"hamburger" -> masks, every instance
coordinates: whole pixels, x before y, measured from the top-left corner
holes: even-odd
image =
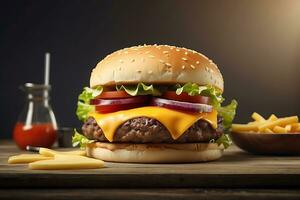
[[[90,87],[85,87],[78,99],[77,112],[78,118],[84,122],[81,134],[76,131],[73,137],[73,145],[85,148],[88,156],[106,161],[117,162],[152,163],[177,163],[210,161],[220,158],[224,149],[229,146],[231,142],[226,132],[229,130],[234,117],[237,103],[234,99],[228,106],[220,106],[224,99],[222,95],[224,88],[223,77],[216,64],[202,54],[189,49],[166,45],[140,45],[115,51],[100,61],[92,71],[90,79]]]

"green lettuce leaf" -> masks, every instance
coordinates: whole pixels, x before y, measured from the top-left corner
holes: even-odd
[[[176,89],[176,94],[179,95],[183,92],[189,93],[187,94],[191,96],[199,95],[202,91],[203,90],[205,89],[205,85],[204,87],[201,87],[194,83],[187,83],[182,86],[179,84],[177,84],[175,85]]]
[[[218,114],[222,116],[223,118],[223,124],[225,131],[227,131],[229,130],[231,126],[236,113],[237,103],[237,101],[236,100],[232,100],[230,104],[226,106],[217,108]]]
[[[81,146],[79,147],[82,149],[84,149],[85,148],[87,144],[94,142],[94,140],[90,140],[86,138],[86,137],[79,133],[78,133],[76,129],[74,129],[74,136],[72,138],[72,143],[73,147]]]
[[[103,87],[102,86],[98,86],[95,88],[84,87],[84,88],[83,92],[79,95],[78,99],[81,101],[83,101],[85,103],[89,103],[90,99],[91,99],[101,94],[103,90]]]
[[[217,144],[223,144],[224,147],[227,148],[232,144],[231,137],[230,139],[229,133],[234,117],[235,117],[237,105],[238,105],[236,100],[232,100],[230,104],[224,107],[220,106],[216,108],[218,112],[218,114],[222,116],[223,120],[222,122],[224,130],[224,134],[218,139],[216,141]]]
[[[79,120],[83,121],[87,121],[86,120],[88,117],[88,113],[94,111],[94,106],[84,103],[80,101],[77,102],[77,107],[76,114]]]
[[[236,114],[237,102],[236,100],[232,100],[230,104],[222,107],[221,105],[224,100],[221,91],[209,85],[205,86],[199,86],[198,84],[194,83],[187,83],[182,86],[178,83],[175,87],[177,96],[178,95],[179,95],[183,92],[187,92],[190,96],[201,95],[210,97],[210,104],[217,110],[219,115],[222,116],[223,120],[223,125],[225,134],[217,140],[213,142],[220,144],[218,145],[223,144],[226,149],[232,142],[228,134],[235,115]]]
[[[98,86],[98,87],[92,89],[92,88],[85,87],[82,92],[78,97],[78,100],[76,114],[79,120],[84,121],[88,118],[88,113],[94,110],[94,106],[89,104],[91,99],[92,99],[101,94],[103,90],[103,88],[102,86]]]
[[[123,90],[127,93],[132,96],[143,95],[147,95],[160,96],[161,94],[160,90],[159,90],[152,85],[147,85],[143,83],[139,83],[136,85],[122,85],[118,86],[117,84],[116,88],[118,91]]]
[[[222,136],[215,141],[213,141],[219,145],[223,145],[225,149],[229,147],[232,143],[232,141],[228,134],[223,134]]]
[[[179,95],[183,92],[185,92],[189,94],[187,95],[193,96],[197,95],[201,95],[210,97],[211,101],[210,104],[214,106],[215,107],[219,107],[224,100],[224,99],[222,96],[220,91],[212,86],[209,85],[205,86],[199,86],[198,84],[194,83],[187,83],[182,86],[179,84],[175,85],[176,90],[176,94]]]

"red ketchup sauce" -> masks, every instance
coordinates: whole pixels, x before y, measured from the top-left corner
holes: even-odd
[[[26,127],[23,123],[19,122],[17,122],[14,129],[13,134],[13,138],[19,148],[23,149],[27,149],[26,148],[27,145],[39,147],[44,147],[49,148],[53,145],[55,141],[57,136],[57,132],[53,125],[49,123],[41,124],[33,124],[28,127]]]

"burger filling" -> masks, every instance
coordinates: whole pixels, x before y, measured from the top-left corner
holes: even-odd
[[[207,142],[214,142],[222,144],[226,147],[230,144],[230,139],[225,133],[230,129],[235,113],[237,103],[234,99],[229,105],[222,107],[221,104],[224,100],[219,89],[209,85],[205,86],[200,86],[195,83],[191,83],[171,85],[158,85],[139,83],[135,85],[119,85],[107,87],[99,86],[95,88],[86,88],[79,96],[78,106],[76,111],[78,118],[84,122],[82,129],[84,136],[76,133],[73,139],[73,144],[83,146],[91,142],[96,141],[122,143],[184,143]],[[178,123],[177,127],[182,128],[180,132],[171,122]],[[94,118],[96,112],[98,117]],[[159,107],[164,109],[155,109]],[[114,120],[118,121],[118,125]],[[132,112],[139,112],[134,114]],[[190,122],[188,126],[185,125]]]
[[[119,126],[114,135],[113,142],[122,143],[190,143],[209,142],[213,140],[216,140],[222,136],[223,132],[222,118],[218,116],[218,126],[215,130],[207,121],[203,120],[199,120],[195,123],[182,134],[179,138],[175,140],[172,138],[170,133],[164,125],[157,120],[152,118],[144,117],[138,117],[127,121],[120,126]],[[82,131],[87,138],[91,140],[99,141],[104,142],[108,142],[101,128],[93,117],[89,117],[82,127]]]

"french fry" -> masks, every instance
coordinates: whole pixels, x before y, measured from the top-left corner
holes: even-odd
[[[56,151],[51,149],[45,148],[40,148],[39,150],[39,154],[46,156],[52,157],[58,154],[72,155],[76,155],[85,156],[86,154],[86,152],[81,150],[65,151]]]
[[[292,124],[291,125],[291,130],[292,132],[299,131],[300,131],[300,123],[294,123]]]
[[[251,121],[253,122],[248,122],[248,124],[254,125],[258,125],[262,123],[263,122],[255,121]]]
[[[297,129],[295,129],[295,132],[300,132],[300,127],[299,125]]]
[[[275,121],[269,121],[259,126],[258,129],[260,131],[267,129],[265,128],[270,128],[270,129],[274,128],[276,126],[285,126],[289,124],[296,123],[298,122],[298,117],[296,116],[292,116],[290,117],[280,118]],[[276,131],[274,129],[273,129],[274,131],[275,133]]]
[[[279,118],[275,115],[274,114],[270,115],[270,117],[266,120],[269,121],[274,121],[278,119]]]
[[[289,124],[290,125],[286,125],[285,128],[286,132],[290,132],[291,130],[291,125]]]
[[[274,114],[272,114],[266,119],[256,112],[254,112],[251,116],[254,121],[249,122],[246,124],[233,124],[232,127],[232,131],[234,132],[263,133],[291,133],[300,132],[300,125],[299,121],[298,116],[294,116],[279,118]]]
[[[266,120],[260,115],[258,113],[254,112],[252,115],[252,119],[254,114],[254,117],[255,115],[256,121],[254,121],[247,123],[250,124],[262,124],[266,122],[267,121],[275,121],[279,118],[277,116],[273,114],[269,116],[270,117]],[[259,118],[259,116],[262,117],[260,121],[257,121]]]
[[[232,131],[238,132],[253,131],[257,131],[258,129],[258,125],[256,124],[232,124]]]
[[[45,155],[33,154],[19,154],[21,155],[10,156],[8,160],[8,163],[11,164],[18,164],[22,163],[20,164],[28,163],[41,160],[46,160],[53,159],[52,157],[44,156]]]
[[[267,128],[262,132],[267,133],[274,133],[271,129]]]
[[[105,163],[101,160],[90,158],[84,156],[76,155],[56,154],[55,156],[54,154],[54,159],[50,160],[37,161],[35,162],[29,163],[29,169],[48,170],[55,170],[74,169],[92,169],[103,168]]]
[[[286,133],[286,129],[282,127],[278,126],[275,126],[273,129],[274,133]]]
[[[259,122],[263,121],[267,121],[263,118],[265,117],[263,117],[259,114],[255,112],[254,112],[251,117],[253,118],[251,119],[255,119],[254,120]]]

